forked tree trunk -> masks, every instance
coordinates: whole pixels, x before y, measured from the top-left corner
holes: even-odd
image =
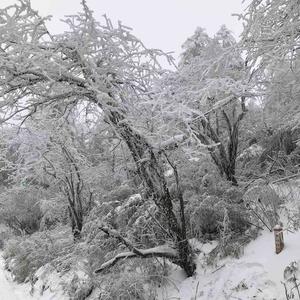
[[[194,127],[194,133],[201,142],[209,147],[213,143],[217,144],[215,146],[207,148],[211,157],[218,169],[221,176],[225,176],[226,180],[230,181],[234,185],[238,185],[237,181],[235,177],[236,164],[238,141],[238,123],[236,126],[234,133],[230,132],[229,141],[227,147],[223,143],[216,132],[212,127],[210,123],[206,120],[201,120],[201,124],[202,128]]]
[[[226,176],[226,180],[230,182],[231,182],[232,185],[237,186],[238,186],[238,183],[235,176],[235,167],[233,168],[229,166],[226,170],[224,170]]]
[[[70,152],[65,146],[61,146],[62,150],[69,165],[70,175],[65,177],[65,186],[63,190],[68,200],[68,205],[70,218],[71,222],[72,232],[74,237],[74,241],[78,241],[80,238],[83,225],[83,216],[82,195],[83,181],[81,177],[81,173],[76,161]]]
[[[237,154],[239,139],[239,130],[240,124],[246,112],[245,103],[245,99],[246,98],[242,97],[241,102],[242,112],[238,116],[235,122],[231,122],[228,116],[224,110],[222,111],[224,118],[226,122],[228,134],[228,142],[227,147],[221,140],[218,133],[219,129],[219,125],[217,121],[216,130],[213,128],[208,119],[203,118],[200,122],[201,126],[195,125],[193,129],[195,134],[200,141],[204,144],[209,146],[211,144],[215,142],[216,146],[208,148],[211,156],[218,169],[221,176],[225,175],[226,179],[232,183],[232,185],[237,186],[238,184],[236,177],[236,166]]]
[[[238,184],[235,176],[236,168],[237,153],[238,145],[239,124],[238,120],[232,127],[229,137],[229,140],[227,148],[228,158],[227,162],[228,166],[224,171],[225,171],[226,176],[227,180],[231,181],[233,185],[237,186]]]

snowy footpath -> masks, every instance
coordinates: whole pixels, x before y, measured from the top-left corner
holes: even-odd
[[[9,272],[5,271],[4,266],[4,260],[2,256],[0,251],[0,300],[33,300],[34,298],[30,296],[30,294],[28,290],[28,286],[24,285],[19,285],[14,282],[13,281]]]

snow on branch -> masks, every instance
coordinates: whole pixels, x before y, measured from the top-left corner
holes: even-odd
[[[233,101],[236,101],[237,99],[238,98],[234,95],[230,95],[230,96],[223,98],[225,99],[220,100],[214,104],[212,108],[206,112],[205,113],[204,115],[206,116],[211,113],[222,108],[228,104]]]
[[[100,273],[116,264],[119,260],[124,259],[140,257],[140,258],[157,257],[172,259],[177,259],[178,257],[177,251],[169,246],[165,245],[164,245],[144,250],[141,249],[137,251],[141,254],[138,254],[131,251],[127,252],[123,252],[117,255],[111,259],[104,263],[96,270],[95,271],[96,274]]]
[[[95,272],[96,274],[101,272],[115,265],[118,261],[123,259],[141,257],[139,258],[158,257],[172,259],[178,259],[178,254],[176,250],[167,245],[163,245],[147,249],[139,249],[133,246],[131,242],[125,238],[117,231],[113,229],[109,228],[105,226],[101,226],[98,228],[108,235],[116,238],[127,247],[130,251],[120,253],[111,259],[102,264]]]

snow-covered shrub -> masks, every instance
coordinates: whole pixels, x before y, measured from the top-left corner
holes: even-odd
[[[300,277],[299,262],[293,261],[284,269],[284,280],[283,284],[285,291],[285,293],[287,300],[292,299],[300,299],[295,297],[300,297],[300,291],[299,287],[300,283]]]
[[[6,241],[7,241],[13,236],[13,232],[12,229],[9,228],[5,226],[0,225],[0,250],[2,250],[4,246]]]
[[[107,275],[106,274],[106,278],[99,279],[98,283],[99,295],[100,295],[98,299],[109,300],[153,300],[157,299],[157,289],[158,285],[157,280],[159,278],[165,279],[161,274],[161,276],[157,273],[152,276],[145,274],[142,267],[137,271],[124,271],[118,274],[114,273]],[[143,265],[147,264],[146,260],[141,261],[138,262]],[[153,282],[153,278],[156,280]]]
[[[73,239],[69,226],[65,227],[60,227],[54,230],[34,233],[30,236],[18,237],[9,240],[6,244],[4,250],[4,257],[6,261],[6,264],[11,271],[16,281],[23,282],[30,279],[40,267],[50,262],[56,263],[57,266],[60,262],[59,258],[63,257],[68,253],[69,253],[73,246]],[[65,258],[60,260],[66,262]]]
[[[75,300],[83,300],[87,298],[92,292],[94,288],[92,281],[88,279],[84,279],[80,278],[77,274],[75,274],[72,279],[70,284],[66,287],[70,299]]]
[[[156,299],[154,296],[157,286],[164,284],[168,274],[170,266],[164,259],[159,259],[153,260],[152,258],[146,259],[137,258],[122,261],[100,274],[95,276],[94,271],[103,263],[116,255],[117,251],[128,251],[119,242],[117,239],[109,237],[93,228],[90,233],[86,227],[84,231],[85,242],[79,243],[76,247],[72,254],[73,257],[83,258],[83,264],[81,271],[88,275],[89,280],[84,281],[75,277],[71,286],[66,289],[72,299],[78,299],[78,295],[91,292],[93,287],[93,296],[98,290],[99,294],[99,299]],[[92,282],[93,286],[89,283]]]
[[[238,235],[234,235],[232,232],[225,230],[221,233],[218,246],[213,250],[210,256],[210,260],[214,261],[213,260],[218,257],[220,258],[230,256],[238,258],[243,254],[244,247],[251,241],[257,238],[258,233],[258,229],[255,227],[251,227],[253,228],[249,228],[242,234]]]
[[[190,223],[189,225],[192,235],[199,238],[210,239],[218,238],[223,231],[226,224],[228,233],[242,234],[249,227],[248,216],[247,212],[238,204],[229,201],[228,199],[215,196],[207,196],[201,201],[189,203],[187,207],[187,213],[190,217]],[[224,223],[224,218],[226,219],[226,223]]]
[[[294,173],[298,172],[300,160],[300,151],[297,142],[299,134],[298,130],[293,130],[285,125],[284,127],[278,130],[274,131],[273,135],[267,136],[261,141],[264,147],[264,150],[255,164],[260,166],[260,172],[262,171],[271,176],[276,177],[287,176]]]
[[[296,148],[289,156],[289,163],[291,166],[290,168],[294,167],[295,173],[299,172],[298,171],[299,166],[300,162],[300,137]]]
[[[218,201],[217,197],[209,196],[201,202],[199,206],[195,208],[193,213],[191,215],[191,230],[193,230],[194,234],[199,237],[203,236],[205,238],[211,239],[217,236],[219,229],[220,222],[222,217],[222,213],[215,207]]]
[[[34,187],[26,187],[18,187],[2,191],[0,202],[0,217],[1,223],[3,223],[15,231],[15,233],[20,235],[24,233],[30,234],[38,230],[40,225],[40,222],[42,215],[39,204],[40,190]]]
[[[41,220],[40,225],[41,230],[51,229],[56,227],[59,223],[63,223],[65,224],[69,222],[68,213],[68,208],[65,199],[62,198],[62,195],[57,194],[54,197],[46,199],[42,199],[40,202],[40,207],[42,212],[42,216]]]
[[[266,160],[271,157],[273,157],[281,151],[288,155],[296,148],[296,143],[293,141],[292,132],[290,128],[286,128],[279,130],[276,132],[270,137],[267,138],[265,142],[266,144],[266,148],[263,153],[262,153],[260,158],[260,162],[264,162]]]
[[[190,191],[194,191],[198,194],[202,192],[203,186],[203,179],[206,178],[210,181],[209,184],[209,188],[211,189],[215,188],[215,184],[219,177],[218,171],[208,156],[202,156],[204,157],[193,159],[189,159],[189,160],[181,158],[180,173],[181,186],[184,192]]]
[[[84,257],[85,263],[86,273],[89,273],[95,284],[96,289],[101,291],[101,299],[157,299],[151,296],[157,289],[149,287],[156,285],[160,285],[166,277],[169,267],[163,259],[141,259],[137,258],[120,262],[102,274],[95,277],[93,273],[101,264],[115,256],[117,252],[129,251],[120,242],[117,238],[109,236],[100,230],[99,226],[105,224],[117,230],[126,238],[130,240],[135,246],[143,248],[152,246],[156,246],[162,243],[166,243],[166,234],[160,226],[164,226],[155,206],[150,201],[144,200],[140,194],[135,194],[124,199],[105,202],[93,208],[86,220],[82,233],[84,242],[78,244],[75,251],[78,257]]]
[[[208,263],[212,263],[216,257],[232,255],[237,256],[241,253],[243,246],[249,242],[255,235],[249,234],[250,226],[250,216],[248,212],[241,203],[241,199],[243,194],[240,188],[231,186],[224,182],[215,186],[217,187],[209,190],[204,188],[204,194],[194,195],[188,199],[186,206],[186,218],[188,221],[189,236],[201,239],[218,240],[218,245],[208,258]]]
[[[159,258],[155,260],[151,259],[140,259],[132,260],[132,261],[128,263],[130,269],[134,272],[138,272],[142,278],[143,276],[144,278],[145,284],[152,286],[154,285],[157,286],[161,286],[165,284],[166,284],[167,278],[168,275],[171,270],[171,265],[169,261],[163,258]]]
[[[243,197],[244,202],[246,207],[251,214],[253,219],[257,222],[271,231],[272,231],[274,226],[279,223],[279,216],[278,212],[279,208],[282,203],[282,199],[278,195],[274,189],[269,185],[259,184],[251,187],[247,190]]]
[[[114,284],[104,284],[104,289],[101,289],[101,293],[99,298],[105,300],[128,300],[135,299],[144,300],[148,300],[144,288],[144,280],[137,274],[127,273],[122,276],[116,276],[111,279]]]
[[[167,227],[153,202],[142,198],[141,194],[134,194],[129,197],[119,201],[113,201],[105,202],[99,205],[92,210],[87,218],[83,229],[83,233],[89,242],[93,240],[101,240],[101,249],[106,249],[110,251],[114,250],[119,247],[114,238],[109,238],[100,231],[99,232],[99,227],[101,224],[105,224],[117,230],[136,244],[146,246],[153,247],[165,242],[165,240],[169,237],[163,229]]]
[[[285,227],[291,231],[295,231],[299,230],[300,226],[300,205],[299,201],[300,197],[300,189],[299,180],[291,180],[287,182],[285,181],[275,184],[273,184],[272,187],[276,192],[283,200],[283,204],[281,206],[281,214]]]
[[[253,174],[255,174],[259,169],[258,163],[260,156],[264,150],[259,144],[255,143],[243,150],[241,154],[238,157],[237,163],[238,167],[240,170],[242,175],[246,177],[252,178]]]

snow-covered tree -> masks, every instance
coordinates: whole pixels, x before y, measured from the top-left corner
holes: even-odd
[[[210,38],[203,30],[198,28],[193,36],[186,41],[183,46],[184,50],[178,71],[168,74],[164,79],[160,93],[160,99],[169,99],[165,102],[167,114],[165,118],[173,124],[168,128],[175,128],[185,135],[193,138],[200,148],[204,146],[209,152],[214,162],[217,166],[221,174],[234,184],[238,184],[235,175],[236,160],[238,152],[239,130],[241,122],[246,112],[246,100],[250,95],[251,88],[249,84],[249,76],[239,48],[230,31],[223,25],[214,38]]]
[[[298,0],[252,0],[244,14],[240,16],[244,23],[244,30],[242,34],[242,44],[247,48],[247,60],[254,66],[258,64],[262,67],[270,66],[284,59],[293,60],[298,55],[300,42],[300,32],[299,27],[300,23],[300,6]]]
[[[299,91],[298,87],[299,75],[300,19],[300,5],[298,1],[294,0],[255,0],[250,3],[244,14],[240,16],[244,23],[244,30],[242,34],[242,39],[240,43],[246,52],[246,59],[249,65],[252,69],[253,78],[259,92],[262,95],[266,113],[270,112],[276,128],[287,126],[293,127],[299,125]]]
[[[192,60],[196,57],[198,57],[204,55],[205,49],[211,45],[211,39],[202,27],[198,27],[192,36],[186,40],[182,46],[183,51],[181,54],[181,59],[179,63],[179,65],[183,65],[192,63]]]
[[[264,96],[262,101],[264,112],[265,122],[272,127],[273,131],[282,128],[296,128],[300,126],[300,91],[299,87],[300,73],[300,61],[298,57],[293,63],[292,69],[289,62],[283,61],[277,64],[275,68],[269,69],[266,73],[264,84]]]
[[[79,237],[82,228],[84,208],[90,200],[89,185],[90,180],[85,175],[85,171],[89,168],[89,164],[86,158],[80,151],[80,138],[77,136],[73,126],[68,122],[54,118],[52,113],[47,110],[33,115],[31,119],[26,122],[26,126],[20,130],[18,135],[13,139],[12,143],[17,143],[19,146],[17,150],[18,158],[14,165],[15,172],[12,178],[15,185],[31,186],[35,186],[46,190],[51,189],[53,194],[61,193],[65,199],[65,204],[69,210],[70,219],[72,226],[72,231],[75,238]],[[51,199],[56,198],[52,194]]]
[[[151,82],[161,75],[161,69],[158,62],[160,57],[170,58],[158,50],[147,49],[131,32],[129,28],[119,23],[116,28],[106,16],[103,24],[99,24],[94,18],[85,1],[82,1],[83,11],[76,15],[67,17],[65,21],[69,27],[69,31],[54,36],[49,33],[45,25],[46,19],[41,18],[30,6],[29,1],[21,1],[17,4],[0,11],[1,24],[0,29],[0,78],[1,113],[3,121],[19,118],[22,124],[40,109],[51,108],[59,103],[66,108],[75,105],[93,110],[101,110],[105,122],[109,123],[127,146],[150,198],[154,201],[159,211],[167,221],[168,229],[173,237],[174,249],[166,248],[143,251],[135,247],[127,239],[111,229],[104,226],[99,228],[118,239],[129,248],[130,252],[119,256],[105,266],[109,266],[123,257],[140,257],[159,256],[166,257],[184,269],[189,277],[194,273],[195,267],[191,248],[186,236],[183,201],[179,194],[181,204],[181,218],[177,218],[173,209],[173,199],[170,194],[159,155],[142,133],[135,128],[134,119],[130,117],[135,104],[151,99]]]

